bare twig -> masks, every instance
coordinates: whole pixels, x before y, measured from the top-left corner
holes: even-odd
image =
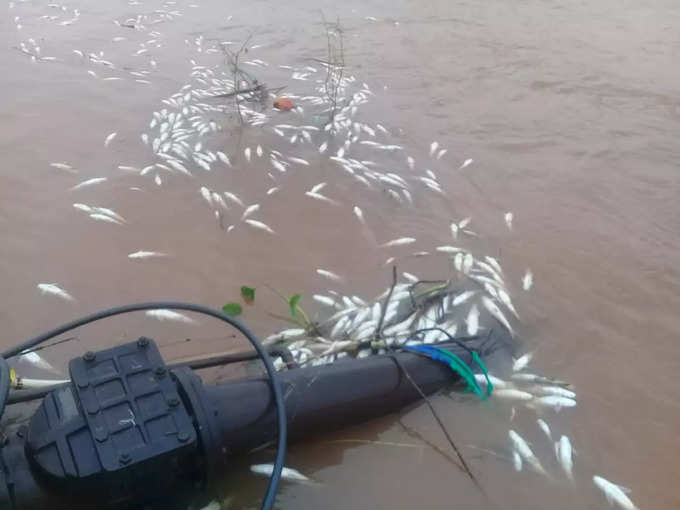
[[[327,56],[326,61],[315,59],[319,62],[325,64],[327,72],[324,87],[326,98],[329,104],[329,123],[333,123],[337,112],[339,92],[341,88],[342,81],[345,64],[344,57],[344,48],[343,31],[338,19],[335,23],[328,23],[322,13],[322,17],[327,37]]]
[[[449,443],[455,452],[462,466],[462,468],[483,494],[484,490],[470,469],[462,454],[456,445],[442,421],[430,400],[414,380],[398,358],[397,356],[393,356],[394,361],[411,384],[421,397],[426,403]]]

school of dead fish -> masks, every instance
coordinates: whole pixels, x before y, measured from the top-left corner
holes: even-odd
[[[314,121],[329,108],[324,92],[325,66],[278,66],[279,70],[289,71],[291,81],[311,84],[299,94],[285,94],[298,104],[288,117],[261,111],[245,101],[240,112],[247,125],[269,130],[281,138],[282,147],[269,149],[256,142],[232,153],[211,146],[216,145],[235,106],[214,101],[215,96],[233,93],[237,85],[221,63],[203,63],[200,58],[222,54],[221,48],[235,42],[209,40],[200,35],[183,41],[195,53],[186,83],[161,103],[137,138],[148,150],[148,160],[139,165],[119,164],[117,170],[151,180],[159,188],[169,179],[186,178],[189,185],[195,186],[221,228],[231,233],[239,224],[270,234],[277,233],[260,215],[262,202],[285,186],[284,176],[290,172],[311,171],[321,160],[301,157],[293,151],[316,153],[366,189],[383,192],[399,205],[414,206],[414,195],[426,191],[443,198],[448,194],[439,174],[431,168],[450,153],[435,140],[429,146],[429,160],[419,161],[402,146],[391,142],[390,131],[379,123],[373,124],[358,120],[360,108],[376,93],[353,75],[330,73],[339,91],[338,110],[331,123]],[[398,346],[421,343],[434,344],[449,338],[438,330],[416,333],[437,326],[452,336],[474,336],[487,328],[502,327],[512,335],[519,317],[508,288],[532,289],[534,275],[528,268],[519,282],[509,282],[497,259],[470,252],[460,245],[461,238],[479,235],[468,228],[471,218],[451,222],[448,243],[412,255],[449,257],[451,270],[445,285],[433,292],[425,310],[411,307],[417,276],[405,272],[386,303],[389,288],[375,299],[366,300],[329,289],[327,294],[312,296],[325,318],[311,331],[303,328],[285,329],[265,339],[286,344],[299,364],[324,364],[352,354],[360,358]],[[45,55],[42,47],[49,42],[33,36],[19,42],[15,48],[36,63],[72,63],[74,57],[91,78],[105,82],[128,81],[146,86],[153,84],[154,72],[158,69],[157,51],[165,45],[164,34],[155,27],[183,17],[174,0],[151,12],[113,21],[123,35],[112,37],[112,44],[128,43],[127,30],[148,34],[148,39],[138,44],[131,55],[145,60],[136,67],[119,65],[105,57],[105,52],[74,48],[69,55]],[[495,399],[511,402],[513,418],[518,406],[538,413],[576,407],[576,395],[565,382],[526,372],[533,354],[528,353],[515,360],[507,381],[491,374]],[[233,189],[211,189],[200,182],[201,172],[227,172],[246,169],[253,163],[272,167],[267,176],[274,185],[254,204]],[[26,23],[49,22],[65,28],[80,21],[80,10],[52,2],[37,20],[13,16],[17,34],[26,34]],[[542,417],[535,422],[547,441],[554,442],[554,452],[562,474],[572,483],[574,479],[573,447],[566,434],[554,441],[549,423]],[[514,469],[521,472],[525,464],[541,475],[552,478],[524,438],[512,428],[508,432]],[[304,192],[305,197],[329,206],[347,208],[366,229],[370,224],[360,206],[326,195],[333,190],[327,182],[321,182]],[[627,489],[595,474],[591,480],[610,504],[626,510],[635,510]],[[96,221],[123,227],[129,222],[112,208],[86,204],[79,198],[72,207]],[[73,196],[86,196],[88,189],[106,185],[112,177],[94,176],[67,185]],[[39,293],[73,303],[76,299],[58,283],[37,283]],[[156,319],[195,324],[194,318],[171,310],[151,310],[145,314]],[[401,252],[418,241],[415,237],[406,236],[382,242],[380,248]],[[102,138],[105,151],[132,141],[113,130]],[[140,250],[126,255],[131,260],[152,260],[170,256],[167,252]],[[20,358],[44,370],[57,371],[35,352],[23,354]],[[57,161],[49,166],[67,175],[79,175],[81,170],[69,162]],[[345,279],[331,270],[318,268],[315,272],[331,284],[340,284]],[[374,336],[382,318],[381,343],[370,348],[356,349]],[[465,157],[460,163],[447,162],[448,172],[465,170],[475,162]],[[286,467],[282,477],[292,481],[309,481],[305,475]],[[262,70],[271,66],[261,59],[251,58],[245,64]],[[272,465],[254,465],[252,472],[269,476]],[[513,231],[513,212],[505,212],[503,219],[509,231]],[[23,1],[10,1],[9,10],[19,10]],[[387,164],[378,163],[382,153],[390,156]],[[128,188],[134,192],[145,190],[142,184]],[[396,261],[397,255],[388,257],[386,265]],[[478,374],[479,384],[486,384],[486,378]],[[369,16],[364,19],[374,22],[379,19]],[[278,369],[284,364],[277,358]]]

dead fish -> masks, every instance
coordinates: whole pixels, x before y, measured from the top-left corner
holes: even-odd
[[[437,141],[433,141],[430,146],[430,157],[432,157],[435,153],[437,150],[439,146],[439,144]]]
[[[508,433],[512,446],[521,456],[527,462],[539,473],[548,476],[548,475],[538,459],[534,454],[525,440],[511,428]]]
[[[470,298],[476,294],[476,291],[470,290],[469,291],[465,291],[457,295],[451,302],[451,306],[453,306],[454,307],[464,303],[470,299]]]
[[[317,274],[318,274],[332,281],[338,282],[342,281],[341,277],[338,275],[330,271],[322,269],[316,269]]]
[[[553,409],[558,412],[563,408],[568,408],[577,406],[577,402],[573,399],[565,397],[551,395],[549,396],[539,397],[534,399],[531,403],[531,407],[535,408],[542,407],[549,407]]]
[[[323,154],[327,149],[328,145],[328,142],[323,142],[319,147],[318,149],[319,153]]]
[[[117,133],[115,132],[113,132],[107,136],[104,142],[104,145],[106,148],[117,135]]]
[[[323,189],[326,185],[327,184],[326,182],[322,182],[312,187],[310,191],[313,193],[317,193]]]
[[[458,247],[447,245],[444,246],[440,246],[436,247],[436,251],[443,253],[453,254],[458,253],[462,250]]]
[[[306,191],[305,195],[316,200],[323,201],[333,205],[337,206],[341,205],[336,201],[331,199],[319,193],[315,193],[310,191]]]
[[[511,335],[514,335],[514,332],[510,324],[502,312],[498,307],[493,301],[493,300],[486,296],[482,296],[482,303],[489,313],[495,318],[509,331]]]
[[[552,441],[551,431],[549,426],[544,420],[539,418],[538,420],[537,418],[537,423],[539,427],[545,434],[550,441]]]
[[[19,355],[18,360],[28,362],[36,367],[41,369],[56,374],[61,375],[63,374],[59,371],[47,361],[35,352],[26,352]]]
[[[416,238],[404,237],[402,238],[398,238],[387,242],[380,246],[384,248],[400,246],[411,244],[416,242]]]
[[[38,283],[37,287],[43,295],[50,294],[61,298],[68,301],[75,301],[75,299],[67,292],[54,283]]]
[[[488,374],[489,380],[493,386],[494,390],[499,389],[504,389],[509,387],[509,383],[501,379],[490,374]],[[475,378],[478,383],[486,385],[487,383],[486,376],[483,374],[475,374]]]
[[[263,149],[262,149],[261,145],[258,144],[257,148],[256,149],[256,153],[258,157],[262,157],[263,153]]]
[[[335,307],[336,305],[336,301],[331,298],[327,296],[319,295],[316,294],[312,296],[314,300],[321,304],[331,307]]]
[[[308,166],[310,165],[309,162],[301,158],[293,157],[288,157],[288,160],[292,162]]]
[[[58,163],[50,163],[50,166],[58,169],[68,171],[72,173],[77,173],[77,171],[73,169],[73,167],[72,166],[65,163],[60,163],[56,162]]]
[[[167,320],[181,322],[189,324],[196,324],[195,320],[181,313],[172,310],[164,309],[159,309],[155,310],[150,310],[145,312],[146,315],[157,319],[161,321]]]
[[[353,211],[355,215],[359,220],[362,224],[365,224],[365,221],[362,210],[357,206],[354,206]]]
[[[204,186],[199,189],[200,193],[209,205],[211,208],[213,205],[213,200],[211,192],[207,187]]]
[[[267,225],[261,222],[255,220],[247,219],[246,218],[245,222],[250,225],[254,227],[268,232],[272,234],[275,234],[274,230],[273,230]]]
[[[573,469],[572,446],[568,436],[562,435],[559,441],[555,443],[556,455],[559,462],[568,479],[573,482]]]
[[[441,158],[449,151],[446,149],[441,149],[437,154],[436,158],[437,160],[441,160]]]
[[[513,400],[526,401],[532,400],[535,396],[530,393],[515,389],[510,388],[506,389],[499,389],[494,391],[492,395],[497,398],[509,400]]]
[[[242,207],[244,207],[244,204],[238,196],[233,193],[225,191],[224,194],[225,197],[230,200]]]
[[[545,395],[549,395],[560,396],[568,398],[575,399],[576,397],[576,393],[570,390],[560,386],[538,385],[533,390],[537,393]]]
[[[228,157],[224,152],[218,151],[217,150],[216,154],[219,159],[226,165],[230,167],[232,166],[231,163],[230,159]]]
[[[271,160],[272,166],[281,172],[286,172],[286,168],[284,164],[277,160],[273,159]]]
[[[454,240],[456,240],[458,235],[459,228],[457,224],[454,222],[455,223],[451,223],[450,230],[451,228],[451,233]]]
[[[120,165],[117,167],[119,170],[137,173],[141,172],[140,171],[140,169],[132,166]]]
[[[533,356],[533,353],[530,352],[523,355],[515,360],[512,368],[513,372],[517,372],[522,370],[527,367]]]
[[[273,187],[269,189],[266,192],[267,195],[271,195],[278,191],[280,189],[277,187]]]
[[[147,251],[141,250],[136,252],[128,254],[128,259],[144,259],[156,257],[165,257],[168,255],[161,252]]]
[[[512,212],[507,212],[506,214],[505,212],[504,219],[506,224],[509,230],[512,230],[513,214]]]
[[[469,253],[468,253],[464,255],[462,262],[461,269],[464,274],[468,274],[472,268],[474,264],[474,257]]]
[[[94,178],[83,181],[76,185],[71,188],[71,191],[77,190],[85,187],[104,182],[108,180],[106,177],[101,177],[99,178]]]
[[[609,504],[613,506],[615,504],[624,510],[638,510],[635,505],[626,494],[632,492],[627,488],[616,484],[602,477],[595,475],[593,478],[593,482],[597,488],[599,488],[604,494]]]
[[[156,174],[154,180],[154,181],[156,184],[156,185],[160,186],[162,185],[162,181],[160,175],[158,174]]]
[[[123,225],[123,223],[118,220],[117,219],[107,215],[99,213],[93,213],[89,215],[90,217],[91,218],[95,220],[100,221],[111,223],[119,225]]]
[[[469,336],[476,336],[479,330],[479,311],[477,305],[473,304],[468,313],[466,320],[467,328],[467,332]]]
[[[243,221],[249,216],[260,209],[260,205],[258,204],[253,204],[249,206],[245,209],[245,210],[241,217],[241,221]]]
[[[515,471],[520,472],[522,471],[522,458],[518,451],[514,449],[513,450],[512,452],[513,456],[513,466],[515,470]]]
[[[312,481],[297,470],[291,468],[283,467],[281,474],[282,479],[289,481],[307,482]],[[254,465],[250,466],[251,472],[268,477],[271,477],[274,468],[273,464],[262,464],[258,465]]]
[[[522,280],[522,284],[523,290],[528,291],[532,287],[533,283],[533,275],[532,273],[528,268]]]
[[[459,170],[466,168],[468,166],[473,163],[473,159],[466,159],[459,168]]]
[[[250,147],[246,147],[244,150],[244,154],[247,161],[250,162],[251,160],[251,151]]]

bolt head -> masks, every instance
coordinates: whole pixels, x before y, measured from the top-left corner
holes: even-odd
[[[83,355],[83,360],[87,362],[93,362],[96,358],[96,354],[90,350]]]

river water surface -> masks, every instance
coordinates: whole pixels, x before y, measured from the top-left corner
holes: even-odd
[[[286,463],[316,480],[314,484],[284,486],[278,498],[280,509],[415,508],[606,508],[607,502],[590,481],[594,473],[631,488],[634,502],[642,509],[679,509],[680,398],[674,384],[680,365],[680,141],[680,3],[668,0],[611,1],[505,0],[294,2],[146,1],[54,4],[36,0],[10,3],[0,18],[0,261],[2,346],[6,346],[77,316],[114,304],[155,299],[179,299],[217,306],[237,297],[242,283],[257,286],[260,307],[247,308],[243,319],[264,337],[281,326],[264,311],[286,308],[262,289],[266,283],[289,294],[302,292],[308,309],[318,308],[308,297],[329,287],[313,270],[327,268],[343,276],[339,291],[370,297],[382,291],[391,279],[384,259],[450,243],[449,222],[472,216],[471,228],[481,236],[465,242],[501,260],[520,316],[519,337],[534,355],[532,370],[570,381],[578,392],[578,407],[544,415],[556,434],[568,434],[575,448],[573,485],[557,475],[551,482],[490,453],[507,454],[507,429],[520,431],[551,471],[559,472],[552,449],[535,425],[536,413],[521,409],[510,423],[510,406],[503,402],[454,401],[442,395],[433,401],[481,481],[483,496],[454,464],[446,442],[425,406],[292,447]],[[162,101],[186,84],[193,64],[218,65],[222,56],[205,52],[211,41],[243,42],[252,33],[249,56],[270,64],[250,69],[265,83],[299,95],[311,94],[309,81],[294,80],[279,64],[303,68],[326,56],[326,39],[321,13],[343,25],[346,69],[374,93],[360,111],[361,122],[383,125],[405,152],[370,154],[377,162],[408,178],[405,153],[416,159],[416,169],[433,168],[446,194],[413,185],[414,206],[399,204],[378,189],[366,190],[306,143],[294,150],[312,164],[277,176],[264,159],[245,160],[244,147],[290,150],[291,145],[268,128],[238,127],[233,118],[220,120],[225,129],[211,140],[232,157],[232,170],[196,171],[194,178],[161,173],[162,184],[117,167],[152,165],[150,149],[139,140]],[[155,321],[142,315],[111,320],[78,333],[80,341],[44,352],[62,370],[73,355],[147,335],[158,340],[167,359],[243,347],[216,325],[201,319],[199,326]],[[276,236],[245,226],[234,212],[232,232],[222,229],[198,191],[201,186],[238,193],[246,203],[261,203],[257,218],[274,228]],[[248,463],[273,460],[272,452],[236,463],[224,489],[234,495],[228,508],[255,508],[266,482],[248,473]],[[447,268],[446,260],[405,257],[398,266],[423,278],[439,278]],[[73,207],[74,202],[113,208],[127,219],[124,226],[95,221]],[[74,303],[38,292],[36,284],[56,282],[75,297]],[[310,199],[302,193],[321,180],[328,183],[323,192],[341,205],[335,206]],[[417,244],[387,252],[375,243],[403,236],[416,237]],[[54,60],[34,61],[19,48],[31,38]],[[134,29],[113,24],[142,14],[161,21]],[[128,253],[151,249],[169,254],[163,259],[129,260]],[[99,54],[114,64],[113,70],[76,55],[73,49]],[[534,288],[523,293],[520,281],[527,267],[534,273]],[[428,156],[432,140],[449,150],[439,161]],[[79,181],[107,176],[108,182],[70,191]],[[352,206],[360,205],[371,229],[359,228]],[[68,162],[79,174],[50,167],[51,162]],[[508,210],[515,214],[511,232],[502,219]],[[129,71],[151,70],[142,84]],[[170,19],[159,18],[158,10],[179,12]],[[103,141],[111,131],[119,133],[106,149]]]

